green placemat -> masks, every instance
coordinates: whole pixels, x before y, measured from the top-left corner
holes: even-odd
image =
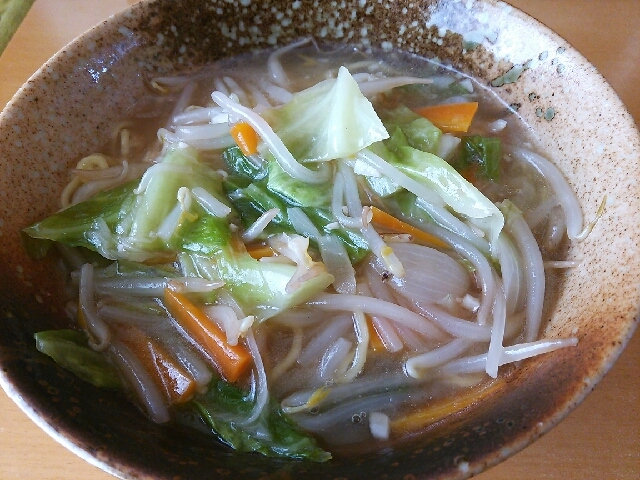
[[[2,53],[20,24],[31,6],[34,2],[34,0],[0,0],[0,55]]]

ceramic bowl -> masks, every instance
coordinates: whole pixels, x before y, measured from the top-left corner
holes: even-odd
[[[0,253],[3,263],[0,297],[0,383],[25,411],[57,439],[102,468],[123,478],[189,479],[226,478],[422,478],[455,479],[469,477],[517,452],[554,426],[585,398],[616,360],[635,328],[640,302],[640,190],[633,172],[640,172],[639,139],[631,117],[607,83],[589,63],[564,40],[523,13],[497,1],[321,1],[316,2],[159,0],[142,2],[100,24],[59,52],[24,85],[0,116]],[[524,119],[576,191],[587,218],[593,218],[603,198],[607,198],[606,211],[586,241],[572,245],[568,255],[581,260],[579,267],[567,270],[548,313],[543,335],[549,338],[577,335],[579,346],[526,361],[498,394],[432,426],[424,437],[396,449],[318,464],[268,459],[258,455],[236,455],[207,436],[175,426],[156,426],[120,396],[89,387],[34,350],[33,332],[67,324],[59,293],[61,282],[51,262],[35,262],[26,257],[17,232],[53,211],[67,178],[65,171],[84,155],[104,144],[111,126],[140,95],[149,76],[170,74],[250,49],[282,45],[309,34],[323,40],[402,49],[448,62],[487,85],[509,105],[512,113]]]

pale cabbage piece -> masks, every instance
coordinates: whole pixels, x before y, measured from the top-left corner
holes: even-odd
[[[448,206],[464,218],[488,234],[490,242],[493,248],[504,225],[504,217],[498,208],[472,184],[465,179],[448,163],[435,155],[406,146],[399,149],[401,164],[396,166],[409,176],[423,182],[439,194]]]
[[[294,94],[291,101],[279,108],[267,110],[261,114],[281,139],[296,159],[301,162],[324,161],[352,156],[373,143],[386,139],[389,135],[370,102],[361,92],[356,82],[345,67],[340,67],[337,78],[322,81],[310,88]]]

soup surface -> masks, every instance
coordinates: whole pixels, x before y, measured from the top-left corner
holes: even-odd
[[[181,421],[209,430],[234,449],[318,461],[359,451],[386,448],[495,393],[504,383],[499,373],[516,361],[576,344],[576,339],[538,340],[544,315],[545,281],[558,269],[574,265],[562,260],[565,243],[583,237],[582,216],[571,190],[553,164],[535,151],[535,138],[514,112],[483,85],[437,62],[394,51],[367,51],[303,40],[287,47],[229,59],[178,77],[149,79],[149,94],[130,107],[103,150],[79,160],[61,197],[61,211],[25,229],[27,250],[39,258],[54,246],[69,274],[69,314],[76,328],[42,332],[35,336],[39,350],[98,387],[121,389],[155,422]]]

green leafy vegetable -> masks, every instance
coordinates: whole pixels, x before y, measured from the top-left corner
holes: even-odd
[[[403,189],[398,184],[394,182],[386,176],[376,177],[371,176],[369,177],[365,177],[367,184],[369,188],[377,197],[385,198]]]
[[[418,141],[425,135],[420,136],[406,127],[417,121],[413,116],[417,114],[404,107],[399,107],[381,114],[389,131],[394,132],[388,140],[371,145],[369,149],[406,175],[436,192],[450,208],[486,233],[493,246],[504,224],[504,218],[499,209],[472,184],[463,177],[447,162],[424,148],[430,148],[427,143]]]
[[[442,131],[427,119],[417,114],[405,106],[401,105],[392,110],[381,111],[381,116],[388,131],[392,133],[389,139],[385,143],[390,150],[394,152],[397,147],[407,145],[420,150],[431,153],[437,153],[439,142],[442,135]]]
[[[48,241],[60,242],[70,246],[84,247],[96,251],[106,250],[94,233],[99,228],[98,219],[112,232],[122,219],[123,212],[129,210],[133,204],[134,199],[133,190],[138,182],[130,182],[109,191],[99,193],[87,201],[75,205],[56,213],[33,225],[23,230],[24,234],[32,239]],[[27,250],[36,255],[37,242],[30,242],[31,246]],[[24,245],[28,241],[23,241]]]
[[[28,256],[34,259],[39,260],[45,258],[53,244],[52,240],[36,238],[31,236],[22,230],[20,233],[20,237],[22,245],[26,252]]]
[[[357,83],[345,67],[340,67],[337,78],[323,81],[303,91],[294,94],[293,99],[283,106],[265,111],[262,115],[298,161],[323,161],[351,156],[373,143],[387,138],[388,134],[370,102],[361,93]]]
[[[258,217],[267,211],[273,209],[279,209],[279,213],[266,228],[265,232],[276,232],[281,230],[272,228],[275,224],[281,227],[288,227],[287,232],[291,233],[293,230],[286,217],[286,209],[288,205],[286,199],[272,193],[266,187],[266,182],[253,182],[248,184],[238,177],[229,177],[224,181],[224,186],[227,192],[228,197],[238,212],[245,226],[249,226],[258,219]]]
[[[459,214],[467,218],[475,225],[488,234],[491,242],[495,243],[504,224],[503,216],[499,209],[472,184],[466,180],[448,163],[435,155],[409,147],[403,147],[399,150],[400,155],[399,162],[395,165],[409,176],[429,186],[439,194],[446,204]]]
[[[498,180],[500,167],[501,149],[501,143],[499,138],[493,137],[484,137],[480,135],[462,137],[459,156],[453,164],[458,171],[462,171],[467,168],[474,167],[478,176],[492,180]]]
[[[199,161],[198,151],[190,147],[173,148],[166,154],[161,163],[153,166],[146,172],[137,189],[136,202],[131,211],[132,217],[128,238],[124,239],[123,246],[134,243],[136,249],[150,250],[170,246],[162,243],[162,239],[155,235],[162,223],[178,203],[177,198],[179,189],[185,187],[189,189],[200,187],[222,203],[228,203],[222,192],[222,180],[219,174],[210,167]],[[145,184],[145,176],[149,180]]]
[[[280,212],[265,229],[265,234],[282,232],[289,233],[296,233],[286,214],[286,209],[299,205],[268,190],[267,185],[263,182],[252,183],[244,187],[241,179],[229,177],[224,184],[230,199],[245,225],[250,225],[257,220],[259,216],[268,210],[278,208]],[[328,228],[336,222],[329,208],[318,208],[305,206],[301,208],[318,229],[325,234],[337,235],[346,248],[352,263],[358,263],[369,251],[368,244],[357,230],[345,228]]]
[[[420,205],[417,201],[416,195],[406,190],[403,190],[385,200],[385,208],[398,217],[404,219],[411,224],[419,224],[423,223],[428,224],[436,223]]]
[[[412,99],[412,103],[408,105],[410,108],[419,107],[428,104],[437,104],[452,97],[468,95],[470,92],[468,86],[463,83],[464,79],[443,84],[436,82],[428,84],[415,84],[407,85],[394,89],[391,93],[393,99],[397,98],[401,100]],[[430,74],[424,71],[421,76],[427,77]],[[437,75],[438,71],[434,69],[431,75]]]
[[[84,247],[99,253],[105,258],[113,260],[123,259],[141,261],[164,255],[173,250],[185,250],[211,254],[219,245],[229,242],[230,231],[226,220],[209,214],[193,200],[177,223],[163,238],[157,234],[163,223],[178,204],[178,190],[183,187],[190,189],[200,187],[220,202],[228,204],[222,190],[222,178],[213,169],[199,161],[197,151],[189,147],[169,149],[162,162],[151,167],[140,181],[135,181],[105,192],[100,193],[90,199],[67,208],[23,230],[24,234],[34,239],[56,241],[71,246]],[[34,256],[42,256],[46,246],[30,241],[23,241]]]
[[[269,172],[267,186],[269,190],[286,199],[287,203],[291,205],[303,207],[325,207],[330,205],[333,185],[329,182],[318,184],[311,184],[295,179],[283,170],[271,155],[268,153],[269,165]]]
[[[325,271],[304,281],[298,288],[292,291],[288,291],[287,286],[296,272],[296,266],[284,263],[270,262],[261,262],[253,258],[245,251],[236,251],[230,245],[220,249],[212,256],[205,256],[193,254],[188,255],[187,263],[195,269],[197,276],[215,281],[222,280],[226,283],[224,288],[228,290],[239,304],[246,315],[255,315],[258,321],[265,320],[294,306],[303,303],[327,288],[334,280],[333,276]],[[184,255],[180,255],[180,261],[184,262]]]
[[[223,159],[225,162],[229,175],[244,179],[249,182],[252,181],[258,181],[266,177],[268,173],[268,164],[263,162],[262,164],[257,165],[244,155],[239,147],[235,146],[227,149],[223,152]]]
[[[417,149],[434,154],[437,151],[439,142],[442,135],[441,130],[436,127],[427,119],[423,117],[420,117],[403,126],[402,130],[405,135],[410,146]]]
[[[284,457],[321,462],[329,460],[331,455],[319,447],[313,438],[300,431],[292,421],[284,414],[275,401],[270,401],[261,416],[255,423],[248,425],[243,424],[243,420],[249,416],[254,406],[254,401],[251,395],[232,385],[220,380],[214,380],[209,386],[207,393],[191,402],[190,407],[195,410],[223,442],[240,452],[258,452],[271,457]],[[271,435],[263,435],[267,431]]]
[[[408,146],[399,148],[397,160],[394,164],[397,168],[409,176],[429,186],[440,195],[447,204],[460,214],[470,218],[485,218],[490,217],[499,211],[495,205],[487,199],[471,184],[455,171],[451,165],[435,155]]]
[[[211,215],[207,215],[202,208],[194,208],[194,210],[200,212],[195,221],[187,221],[182,224],[170,243],[171,246],[177,250],[191,252],[206,255],[212,255],[228,244],[231,239],[231,231],[226,220]]]
[[[365,257],[369,252],[369,244],[358,230],[344,227],[334,228],[335,224],[335,220],[332,212],[328,209],[316,208],[318,209],[308,208],[301,208],[320,232],[325,235],[334,235],[342,242],[346,249],[350,259],[353,264],[357,263]]]
[[[53,358],[57,364],[73,373],[80,378],[98,387],[111,388],[123,388],[123,384],[116,367],[111,364],[104,355],[91,349],[87,343],[87,336],[82,332],[68,329],[37,332],[34,336],[37,350]]]

